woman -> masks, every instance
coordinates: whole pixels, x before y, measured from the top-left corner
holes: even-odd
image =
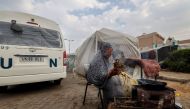
[[[113,70],[113,65],[109,60],[112,54],[113,49],[112,48],[111,44],[105,42],[101,42],[101,45],[99,47],[100,50],[99,51],[93,59],[91,63],[90,64],[89,68],[87,72],[87,80],[92,83],[99,87],[103,88],[104,100],[106,104],[106,105],[113,100],[114,97],[120,97],[124,95],[123,89],[121,83],[119,76],[118,77],[117,72],[114,68]]]

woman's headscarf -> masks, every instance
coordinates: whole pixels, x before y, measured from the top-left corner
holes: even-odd
[[[105,56],[106,54],[105,55],[106,52],[107,47],[108,48],[112,48],[112,45],[110,43],[106,42],[98,42],[98,47],[102,55]]]

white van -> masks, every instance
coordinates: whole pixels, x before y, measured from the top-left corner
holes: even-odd
[[[4,11],[0,11],[0,86],[5,86],[19,84],[47,81],[54,81],[55,84],[60,84],[61,80],[66,77],[66,66],[64,66],[64,58],[66,58],[66,54],[65,49],[63,37],[60,30],[59,25],[54,22],[45,18],[29,14],[17,12]]]

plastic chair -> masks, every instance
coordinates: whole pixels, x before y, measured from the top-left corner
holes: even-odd
[[[89,84],[90,85],[92,85],[98,88],[98,97],[99,97],[101,101],[102,109],[105,109],[105,107],[103,99],[102,88],[100,88],[89,82],[87,82],[86,85],[85,92],[83,100],[83,105],[85,105],[86,96]]]
[[[103,102],[102,88],[97,86],[96,85],[91,83],[87,81],[86,85],[85,90],[83,101],[83,105],[85,105],[86,96],[89,84],[90,85],[92,85],[96,87],[97,89],[98,87],[98,97],[99,97],[101,101],[102,109],[105,109],[104,100]],[[85,72],[87,72],[88,68],[89,68],[89,64],[85,64],[84,67]],[[84,76],[87,77],[87,75]]]

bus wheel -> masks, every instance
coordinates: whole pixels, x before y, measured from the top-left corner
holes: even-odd
[[[0,86],[0,92],[6,92],[8,88],[8,86]]]
[[[54,80],[54,84],[57,85],[61,85],[61,83],[62,79],[57,79],[59,80]]]

